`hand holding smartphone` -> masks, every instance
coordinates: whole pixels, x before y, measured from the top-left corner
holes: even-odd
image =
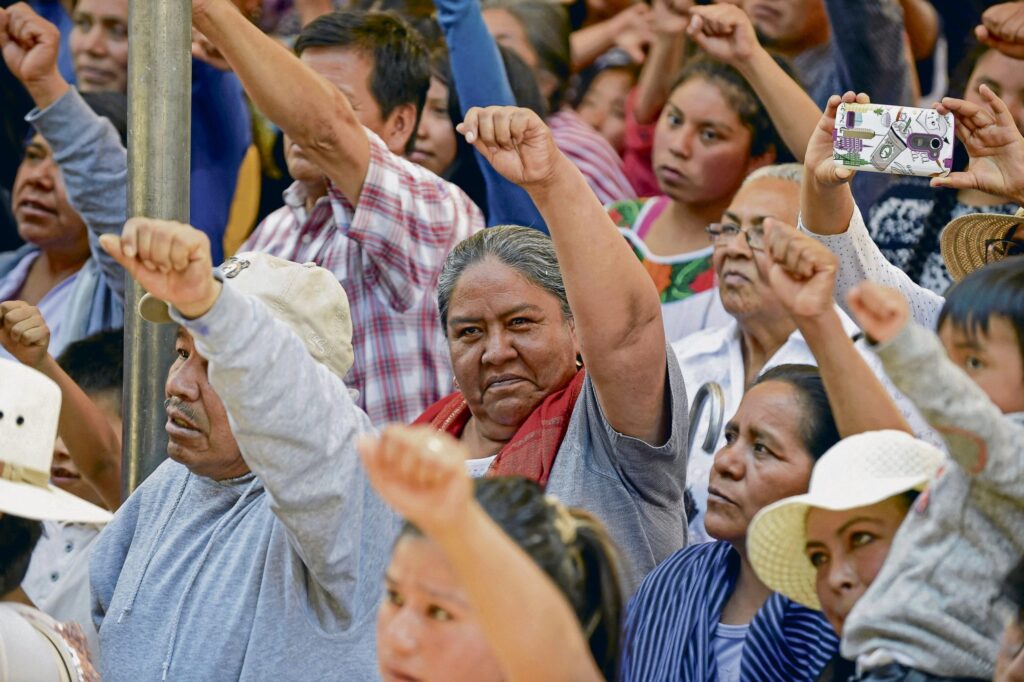
[[[838,106],[833,137],[833,157],[836,164],[856,170],[904,175],[931,177],[948,175],[952,170],[955,121],[951,113],[942,116],[937,110],[869,103],[844,103]]]

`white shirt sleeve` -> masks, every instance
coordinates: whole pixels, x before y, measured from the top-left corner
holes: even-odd
[[[902,270],[888,261],[871,238],[859,208],[855,207],[849,226],[845,232],[837,235],[819,235],[810,230],[803,224],[801,215],[798,228],[827,246],[839,258],[839,269],[836,280],[835,298],[838,305],[846,312],[852,316],[847,300],[850,291],[864,281],[870,281],[896,289],[908,300],[914,320],[924,327],[934,330],[945,299],[937,294],[917,284]]]

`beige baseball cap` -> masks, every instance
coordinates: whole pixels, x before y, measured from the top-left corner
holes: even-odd
[[[921,491],[936,474],[946,456],[937,448],[902,431],[883,430],[858,434],[839,441],[818,460],[812,471],[808,493],[773,502],[757,513],[750,524],[747,535],[748,558],[757,575],[766,586],[803,605],[817,610],[821,608],[816,589],[816,570],[806,555],[806,518],[810,508],[840,511],[873,505],[896,495],[913,490]]]
[[[50,484],[50,473],[61,403],[61,392],[57,384],[39,372],[11,360],[0,359],[0,513],[31,519],[102,524],[113,518],[110,512]]]
[[[313,263],[300,264],[260,252],[244,252],[227,259],[218,269],[225,285],[243,294],[257,298],[268,307],[272,315],[289,326],[302,340],[310,354],[339,377],[344,378],[353,362],[351,317],[347,296],[334,274]],[[160,324],[173,323],[167,302],[146,293],[139,302],[138,313],[146,320]]]
[[[1014,215],[994,214],[968,214],[952,220],[940,233],[940,250],[947,269],[954,281],[960,281],[969,274],[985,265],[990,243],[1000,240],[1013,239],[1024,244],[1024,207]]]

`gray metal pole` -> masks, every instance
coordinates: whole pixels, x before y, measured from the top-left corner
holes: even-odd
[[[129,108],[129,216],[143,216],[189,222],[189,197],[191,86],[191,0],[129,0],[129,63],[128,86]],[[124,397],[125,412],[122,479],[123,492],[127,497],[166,457],[167,436],[164,430],[164,386],[168,368],[173,361],[175,328],[144,322],[135,312],[143,291],[129,276],[126,289],[125,314],[125,374]]]

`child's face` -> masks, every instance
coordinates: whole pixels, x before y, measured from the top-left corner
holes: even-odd
[[[939,335],[950,358],[967,373],[1000,409],[1004,413],[1024,412],[1024,364],[1016,331],[1008,319],[994,314],[989,320],[987,333],[980,328],[972,335],[957,327],[948,319],[940,326]]]

